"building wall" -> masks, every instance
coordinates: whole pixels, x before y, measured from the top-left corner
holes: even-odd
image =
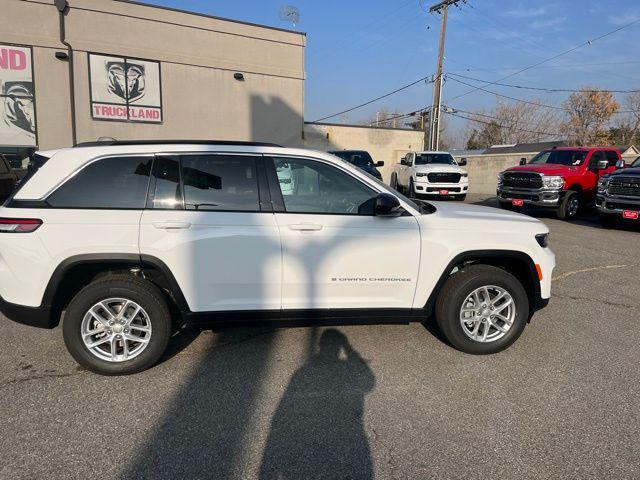
[[[103,135],[120,139],[222,139],[268,141],[290,145],[300,145],[303,119],[304,50],[305,38],[303,34],[153,7],[117,0],[69,0],[70,9],[66,19],[67,39],[75,51],[76,115],[78,141],[92,141]],[[71,130],[68,73],[68,63],[54,58],[55,52],[67,50],[60,42],[58,13],[51,0],[3,0],[3,20],[0,32],[0,42],[33,46],[38,138],[39,149],[54,148],[71,144]],[[145,124],[95,120],[91,118],[88,58],[88,52],[139,58],[161,62],[161,77],[163,124]],[[235,72],[243,72],[245,81],[238,81],[233,78]]]
[[[330,150],[357,149],[368,151],[375,161],[385,161],[385,166],[379,169],[383,176],[383,180],[388,183],[395,163],[399,162],[402,157],[411,150],[423,150],[423,132],[405,129],[394,129],[326,124],[304,123],[304,147],[316,150],[326,151]]]

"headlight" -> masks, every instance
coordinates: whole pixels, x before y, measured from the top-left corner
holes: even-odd
[[[535,236],[535,238],[538,243],[541,247],[546,248],[548,245],[549,234],[547,233],[545,234],[539,234]]]
[[[427,173],[416,173],[416,177],[422,177],[427,176]]]
[[[543,187],[549,189],[561,189],[564,185],[564,181],[563,177],[557,176],[542,176]]]
[[[608,177],[604,177],[599,180],[597,190],[598,188],[598,192],[604,192],[608,187],[610,180],[610,178]]]

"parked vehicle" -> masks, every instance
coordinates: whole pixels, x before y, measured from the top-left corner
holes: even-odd
[[[609,228],[615,226],[621,221],[631,221],[636,222],[639,220],[640,208],[640,156],[628,168],[616,171],[602,178],[599,183],[596,203],[602,225]]]
[[[528,163],[523,158],[520,166],[513,167],[499,174],[498,179],[497,196],[501,207],[507,209],[520,209],[526,206],[533,206],[552,209],[556,211],[558,218],[565,220],[574,220],[582,207],[594,204],[598,182],[604,176],[625,165],[617,149],[607,148],[560,147],[542,151]]]
[[[354,165],[364,171],[382,181],[382,176],[377,168],[384,166],[384,162],[382,161],[374,162],[371,156],[367,151],[361,150],[340,150],[336,151],[329,151],[328,153],[332,154]]]
[[[15,173],[11,168],[9,163],[4,156],[0,154],[0,203],[7,199],[14,189],[18,181],[18,178]]]
[[[461,201],[465,199],[468,189],[468,174],[462,167],[466,165],[466,159],[457,162],[451,154],[447,152],[424,151],[426,152],[409,152],[394,168],[391,179],[391,186],[399,191],[406,193],[410,198],[446,196],[452,196]]]
[[[547,245],[548,227],[534,218],[473,205],[437,205],[410,200],[353,166],[329,154],[256,143],[226,142],[106,142],[36,154],[40,165],[0,210],[0,311],[10,319],[33,326],[54,328],[65,310],[63,335],[67,348],[78,363],[95,372],[113,375],[137,372],[152,366],[164,352],[173,329],[183,325],[210,325],[211,321],[234,324],[271,320],[278,326],[313,322],[358,323],[406,323],[435,317],[446,338],[458,349],[473,354],[497,353],[517,340],[534,311],[548,304],[555,258]],[[291,177],[294,188],[289,190],[284,180]]]

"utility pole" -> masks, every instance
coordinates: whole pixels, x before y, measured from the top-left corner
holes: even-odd
[[[436,12],[442,15],[439,45],[438,57],[433,94],[433,103],[430,117],[429,140],[429,150],[438,150],[439,142],[441,104],[442,82],[443,78],[442,69],[445,45],[446,30],[448,15],[448,7],[464,0],[444,0],[430,7],[429,12],[431,13]]]

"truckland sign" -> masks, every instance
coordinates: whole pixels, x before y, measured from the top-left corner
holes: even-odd
[[[33,80],[32,55],[30,47],[17,46],[0,44],[0,146],[36,146],[35,90]]]
[[[102,120],[148,123],[162,123],[162,109],[160,75],[160,62],[94,54],[90,54],[89,59],[91,98],[91,110],[92,118]]]

